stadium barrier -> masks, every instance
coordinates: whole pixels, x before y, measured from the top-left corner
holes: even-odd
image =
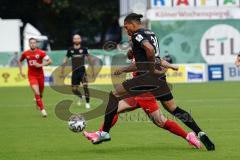
[[[119,49],[121,48],[109,51],[101,49],[89,49],[89,53],[94,56],[98,57],[102,62],[105,65],[110,65],[111,63],[112,57],[116,55],[126,55],[126,49]],[[21,55],[21,53],[11,52],[0,52],[0,67],[12,67],[17,66],[17,61]],[[65,50],[57,50],[48,52],[47,53],[52,60],[53,62],[52,66],[58,66],[62,64],[63,60],[66,55],[67,51]],[[126,61],[126,56],[118,56],[119,62],[124,61]]]
[[[28,80],[26,77],[25,79],[20,76],[19,69],[13,67],[9,68],[5,67],[1,67],[3,68],[0,68],[0,87],[15,86],[27,86],[28,84]],[[49,66],[51,67],[44,67],[45,83],[45,85],[51,85],[49,84],[56,85],[60,85],[64,83],[66,85],[70,85],[71,83],[71,67],[66,67],[65,69],[65,73],[70,73],[64,77],[61,76],[59,68],[57,71],[57,67],[53,67]],[[95,80],[92,80],[91,74],[88,74],[89,84],[99,85],[100,84],[112,84],[111,73],[111,69],[115,69],[108,66],[103,66],[97,76]],[[114,78],[114,84],[119,83],[123,81],[125,77],[121,76],[117,77],[119,78]],[[27,69],[25,66],[24,71],[24,72],[27,76]]]
[[[179,64],[180,68],[178,72],[170,70],[168,70],[167,74],[167,79],[169,83],[189,83],[196,82],[217,81],[240,81],[240,68],[238,68],[233,64],[209,64],[211,65],[203,64]],[[18,68],[8,68],[2,67],[4,68],[0,68],[0,87],[7,86],[24,86],[28,85],[28,80],[24,79],[20,76]],[[103,84],[112,84],[111,73],[111,67],[107,66],[103,66],[100,71],[96,78],[93,82],[91,79],[92,78],[90,74],[88,74],[88,79],[90,80],[90,84],[98,85]],[[45,84],[48,85],[52,84],[57,85],[62,84],[63,78],[60,74],[60,72],[54,72],[57,67],[44,67],[45,79]],[[71,73],[70,72],[71,68],[67,67],[64,73],[70,73],[64,79],[64,84],[69,85],[71,84]],[[114,83],[120,83],[125,79],[122,77],[117,78],[119,79],[114,78]],[[24,68],[24,72],[27,73],[27,68]],[[128,73],[127,77],[131,76]]]

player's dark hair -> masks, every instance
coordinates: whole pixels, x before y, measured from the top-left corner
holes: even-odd
[[[32,39],[33,40],[37,41],[37,39],[32,37],[29,39],[29,43]]]
[[[143,18],[143,15],[135,13],[130,13],[132,14],[127,15],[124,20],[124,22],[130,22],[135,21],[139,23],[141,23],[141,18]]]

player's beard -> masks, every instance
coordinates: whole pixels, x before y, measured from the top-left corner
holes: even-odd
[[[78,47],[81,46],[81,42],[76,42],[78,43],[74,43],[74,46]]]
[[[33,51],[37,48],[35,47],[34,47],[29,48]]]
[[[74,45],[80,45],[81,43],[81,41],[76,41],[72,43],[74,43]]]
[[[131,36],[133,35],[133,32],[129,31],[127,31],[128,35]]]

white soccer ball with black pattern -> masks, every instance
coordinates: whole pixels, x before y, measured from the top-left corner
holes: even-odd
[[[68,125],[70,130],[74,132],[81,132],[85,129],[86,125],[86,122],[83,116],[81,115],[73,115],[69,118]]]

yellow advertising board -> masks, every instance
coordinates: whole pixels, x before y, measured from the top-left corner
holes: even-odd
[[[27,78],[25,79],[21,77],[19,73],[19,69],[17,68],[0,68],[0,86],[24,86],[28,85],[28,81]],[[24,68],[24,71],[27,76],[27,70],[28,69]]]
[[[29,84],[27,78],[25,79],[20,76],[18,68],[0,68],[0,87],[7,86],[26,86]],[[45,80],[45,84],[49,84],[49,79],[53,79],[50,81],[54,84],[52,85],[64,85],[62,84],[70,85],[71,83],[71,69],[70,67],[66,67],[65,69],[65,73],[70,73],[64,78],[62,77],[60,73],[61,69],[60,67],[46,67],[44,68]],[[90,73],[88,75],[89,84],[112,84],[111,75],[111,68],[107,66],[103,66],[95,79],[93,80]],[[24,68],[24,72],[27,76],[27,68]]]
[[[111,73],[111,69],[115,69],[108,66],[103,66],[100,70],[98,74],[94,76],[89,68],[87,70],[87,78],[90,85],[95,84],[99,85],[100,84],[112,84]],[[71,78],[72,72],[71,74],[71,69],[70,67],[66,67],[65,70],[65,77],[62,77],[61,74],[61,69],[55,69],[53,76],[53,81],[54,85],[61,85],[65,84],[66,85],[70,85],[71,83]],[[113,80],[115,84],[124,81],[124,76],[117,76],[119,77],[114,76],[114,80]],[[46,71],[45,74],[46,76]],[[96,78],[93,78],[94,77]]]
[[[95,78],[92,78],[92,73],[87,70],[88,80],[90,85],[93,84],[110,84],[114,83],[112,82],[113,80],[115,84],[123,82],[126,78],[125,77],[129,78],[129,75],[115,76],[111,76],[111,69],[115,69],[108,66],[103,66]],[[65,68],[65,72],[67,75],[64,79],[61,75],[61,68],[59,67],[46,67],[44,68],[45,78],[45,84],[48,85],[51,83],[54,85],[70,85],[71,83],[71,70],[70,66]],[[0,86],[27,86],[28,82],[27,78],[25,79],[24,79],[20,76],[18,68],[0,68]],[[187,76],[186,65],[180,65],[179,71],[178,72],[170,70],[168,70],[167,75],[167,81],[171,83],[182,83],[187,82]],[[26,75],[27,73],[27,68],[24,68],[24,71]],[[115,79],[112,80],[111,77]]]
[[[167,81],[170,83],[183,83],[187,82],[187,78],[186,67],[185,65],[179,65],[179,69],[178,71],[174,71],[170,69],[168,70],[166,74],[167,76]]]

